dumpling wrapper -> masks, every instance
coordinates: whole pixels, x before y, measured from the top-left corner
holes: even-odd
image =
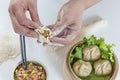
[[[82,60],[79,60],[73,64],[73,69],[77,76],[81,77],[85,77],[89,76],[92,70],[92,64],[91,66],[90,62],[86,62]]]
[[[19,37],[16,35],[10,34],[6,34],[4,35],[0,35],[0,63],[1,63],[10,58],[13,58],[20,54],[20,50]]]
[[[98,61],[94,63],[94,66],[95,74],[99,76],[105,76],[111,73],[112,71],[112,67],[111,63],[107,60],[98,60]]]
[[[99,50],[98,46],[94,45],[89,45],[91,46],[85,46],[87,47],[83,48],[83,56],[84,60],[89,61],[94,61],[99,59],[101,55],[100,48]]]
[[[50,40],[48,39],[51,38],[52,38],[52,31],[48,28],[44,26],[42,27],[38,28],[40,29],[35,29],[35,33],[36,31],[38,35],[38,40],[36,41],[43,43],[51,44]]]

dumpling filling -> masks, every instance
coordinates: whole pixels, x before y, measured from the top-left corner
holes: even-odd
[[[52,31],[48,28],[44,26],[43,27],[39,27],[41,28],[35,30],[36,33],[37,31],[38,37],[37,41],[42,43],[46,43],[50,44],[50,42],[49,38],[53,37],[52,36]]]
[[[27,62],[27,69],[24,69],[22,66],[22,64],[18,65],[19,66],[15,69],[14,76],[14,80],[46,80],[46,76],[47,78],[46,74],[45,69],[40,65],[29,62]]]

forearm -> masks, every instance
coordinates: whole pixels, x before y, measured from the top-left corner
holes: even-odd
[[[80,4],[85,8],[83,9],[87,9],[92,6],[96,4],[101,1],[103,0],[80,0]]]

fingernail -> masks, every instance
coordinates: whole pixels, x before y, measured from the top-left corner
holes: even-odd
[[[48,43],[43,43],[43,46],[48,46]]]

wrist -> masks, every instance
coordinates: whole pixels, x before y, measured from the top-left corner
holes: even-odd
[[[69,0],[69,2],[68,3],[72,6],[76,6],[77,9],[78,7],[78,11],[80,8],[80,10],[84,10],[85,8],[84,9],[85,5],[80,1],[82,0]]]
[[[99,2],[103,0],[69,0],[72,1],[76,1],[79,5],[79,6],[85,10]]]

